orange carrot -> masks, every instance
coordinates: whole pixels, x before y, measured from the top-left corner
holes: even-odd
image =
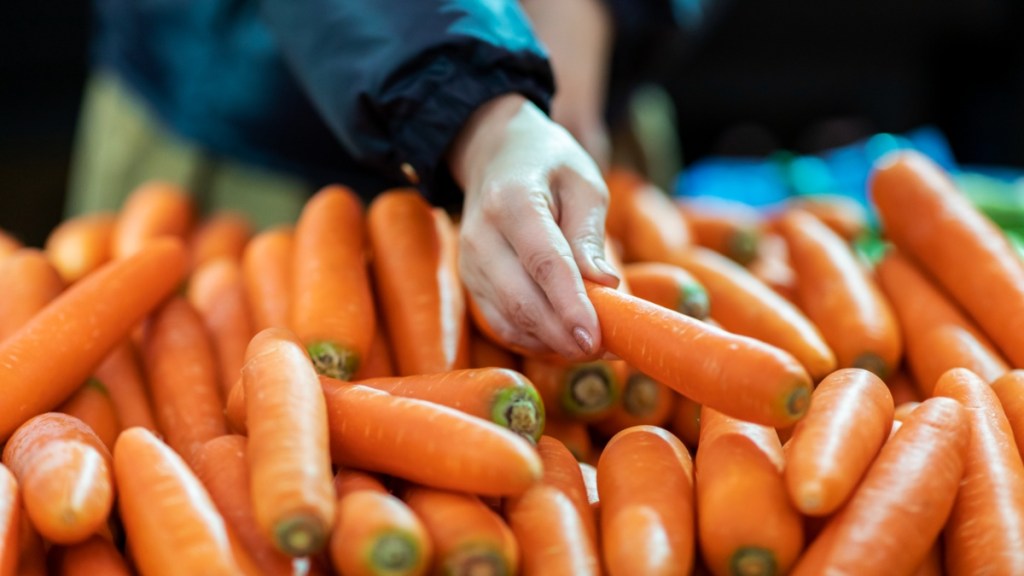
[[[292,257],[294,238],[293,228],[289,226],[277,226],[258,233],[247,243],[242,259],[242,270],[247,299],[251,308],[252,326],[254,333],[272,326],[287,327],[290,321],[289,308],[292,274]]]
[[[15,475],[4,465],[0,463],[0,576],[15,576],[18,563],[20,542],[19,538],[21,527],[21,501],[20,492]]]
[[[627,220],[627,212],[630,202],[630,195],[637,189],[645,185],[644,179],[639,173],[624,167],[618,166],[610,169],[605,175],[605,180],[609,193],[609,201],[606,220],[606,236],[616,241],[620,241],[626,236]]]
[[[109,452],[122,428],[110,394],[106,387],[98,379],[91,378],[55,410],[67,414],[80,420],[93,430]]]
[[[746,203],[715,197],[701,197],[697,198],[677,198],[674,202],[692,231],[694,243],[717,252],[744,266],[753,261],[758,251],[761,222],[761,215],[757,209]]]
[[[46,564],[46,543],[35,528],[22,507],[21,516],[21,528],[19,535],[18,563],[16,573],[20,576],[48,576],[48,570]]]
[[[909,401],[921,402],[924,398],[920,392],[920,388],[914,379],[903,368],[885,379],[886,385],[889,387],[895,406]]]
[[[523,373],[528,380],[533,383],[542,399],[547,413],[556,418],[564,418],[590,422],[602,418],[611,411],[620,394],[627,372],[627,367],[624,362],[599,359],[594,361],[567,363],[563,361],[550,361],[535,357],[525,357],[523,363]]]
[[[456,238],[453,226],[445,213],[431,208],[416,190],[390,190],[376,197],[369,207],[367,221],[370,239],[374,255],[372,263],[382,314],[387,325],[398,372],[403,375],[440,372],[468,367],[468,320],[465,299],[456,268]]]
[[[651,183],[645,182],[623,198],[625,202],[624,210],[625,230],[620,238],[623,250],[622,259],[627,262],[670,262],[678,253],[686,250],[693,242],[692,233],[687,222],[666,193]]]
[[[566,446],[575,459],[580,462],[596,462],[595,450],[587,424],[581,421],[562,418],[546,418],[543,434],[557,440]]]
[[[675,436],[661,428],[650,426],[635,426],[622,431],[610,440],[602,452],[597,468],[601,510],[601,548],[605,565],[610,575],[651,574],[688,574],[694,565],[695,534],[693,461],[684,445]]]
[[[379,317],[375,321],[375,328],[370,348],[367,356],[351,379],[355,381],[371,378],[391,377],[396,375],[390,341],[386,332],[386,328]]]
[[[915,576],[942,576],[946,573],[943,561],[943,555],[940,547],[937,542],[929,551],[925,559],[912,575]]]
[[[332,185],[321,189],[308,200],[295,227],[292,261],[292,282],[289,306],[291,328],[309,352],[318,373],[348,381],[368,355],[375,328],[375,309],[366,268],[365,223],[363,203],[351,189],[338,185]]]
[[[607,350],[651,377],[702,404],[749,421],[784,427],[798,420],[806,410],[811,390],[811,381],[806,371],[794,357],[780,349],[751,338],[737,335],[609,288],[587,282],[587,290],[602,326],[602,340]]]
[[[619,400],[608,415],[594,423],[594,428],[608,438],[620,431],[631,426],[646,425],[664,426],[673,415],[676,399],[679,395],[671,389],[636,369],[630,368]]]
[[[35,248],[22,248],[0,261],[0,278],[4,279],[0,292],[0,341],[17,331],[64,290],[65,283],[44,252]]]
[[[999,400],[1005,415],[1012,429],[1017,446],[1022,458],[1024,458],[1024,370],[1017,369],[1010,371],[993,381],[991,385]]]
[[[191,461],[193,454],[206,440],[228,433],[217,383],[216,361],[210,339],[200,317],[191,304],[181,296],[174,296],[157,310],[148,326],[143,345],[143,362],[153,400],[157,422],[166,442],[187,461]]]
[[[891,154],[877,163],[869,183],[871,198],[877,210],[884,234],[902,251],[924,268],[963,307],[1015,366],[1024,365],[1024,265],[1007,238],[995,224],[981,213],[956,187],[949,175],[923,154],[912,151]]]
[[[359,384],[388,392],[393,395],[426,400],[454,408],[489,421],[511,430],[533,441],[539,438],[545,422],[545,408],[542,400],[530,380],[518,372],[501,368],[482,368],[450,371],[434,374],[360,380]]]
[[[630,287],[631,293],[643,299],[701,320],[708,318],[710,308],[707,291],[691,274],[677,265],[661,262],[635,262],[625,266],[622,271]]]
[[[699,537],[703,559],[714,575],[786,574],[797,560],[804,543],[803,520],[788,498],[783,475],[783,451],[776,432],[770,428],[733,419],[705,406],[702,411],[701,434],[696,456],[696,494]]]
[[[536,575],[597,575],[601,573],[594,540],[588,535],[579,511],[566,493],[552,486],[542,484],[530,488],[526,493],[509,501],[506,505],[505,515],[520,549],[523,574]],[[587,507],[586,514],[593,514]]]
[[[253,228],[247,217],[239,213],[228,211],[218,211],[199,221],[190,236],[188,245],[191,258],[191,269],[197,269],[207,262],[220,258],[227,258],[237,263],[241,261],[246,245],[253,233]]]
[[[64,220],[54,227],[45,240],[44,250],[48,258],[59,273],[65,283],[72,284],[109,261],[112,255],[112,244],[113,232],[116,221],[116,214],[109,212],[97,212],[74,217]]]
[[[118,506],[132,558],[141,573],[151,576],[186,574],[228,575],[235,576],[242,573],[229,536],[227,525],[200,481],[176,452],[144,428],[136,427],[124,431],[119,437],[114,450],[114,471],[118,488]]]
[[[490,367],[505,368],[517,371],[522,371],[522,357],[511,350],[502,346],[480,333],[479,329],[471,329],[469,341],[469,365],[474,368],[483,368]]]
[[[948,369],[960,366],[970,369],[990,382],[1008,369],[1005,362],[989,340],[932,281],[914,264],[895,249],[890,249],[874,267],[881,286],[897,314],[905,341],[907,363],[920,387],[920,394],[928,398],[937,379]]]
[[[280,551],[292,556],[306,556],[325,548],[334,521],[335,501],[330,460],[326,406],[315,368],[297,336],[284,328],[268,328],[254,336],[247,349],[242,381],[245,388],[248,451],[251,485],[256,520]]]
[[[902,342],[898,321],[887,300],[844,240],[812,215],[793,209],[780,219],[780,230],[787,242],[797,279],[797,295],[801,308],[820,330],[826,342],[835,354],[839,368],[853,367],[868,369],[883,378],[896,367],[902,355]]]
[[[218,386],[221,396],[226,398],[232,385],[237,381],[244,361],[246,347],[254,334],[240,265],[237,261],[227,258],[217,258],[206,262],[194,270],[189,282],[187,298],[201,317],[213,344],[218,366]]]
[[[598,539],[598,533],[595,516],[591,508],[586,483],[578,462],[575,457],[566,445],[553,437],[545,435],[540,438],[537,447],[544,470],[541,484],[553,487],[566,494],[571,504],[576,508],[583,528],[592,545],[596,547]]]
[[[708,292],[711,304],[715,311],[714,318],[725,330],[758,339],[783,349],[797,358],[816,382],[835,369],[837,360],[817,328],[798,308],[755,277],[743,267],[712,251],[697,247],[687,252],[675,262],[695,276]]]
[[[432,561],[433,545],[423,523],[403,501],[385,491],[379,483],[373,487],[371,476],[357,472],[353,478],[347,480],[343,471],[335,480],[343,486],[338,500],[334,531],[331,535],[329,551],[333,565],[339,573],[354,576],[392,575],[397,576],[424,574]]]
[[[518,573],[519,549],[514,534],[502,518],[488,507],[475,495],[434,489],[420,486],[411,486],[404,491],[402,498],[422,522],[433,543],[434,550],[431,573],[469,576],[476,574],[511,575]]]
[[[948,398],[932,398],[922,403],[903,424],[899,432],[887,441],[851,499],[803,554],[792,574],[798,576],[825,574],[910,574],[923,562],[939,535],[951,511],[964,470],[964,460],[970,435],[967,412],[958,402]]]
[[[111,510],[114,492],[111,474],[110,454],[97,436],[83,422],[69,415],[57,413],[45,413],[31,419],[17,429],[4,447],[3,462],[17,478],[26,512],[36,529],[49,541],[65,544],[81,541],[97,531],[106,521]]]
[[[894,424],[897,422],[904,422],[916,408],[920,406],[921,402],[915,401],[908,401],[895,406],[893,414]]]
[[[147,389],[134,345],[128,338],[115,346],[95,370],[93,377],[106,388],[114,405],[118,420],[123,428],[141,426],[157,433],[157,428]]]
[[[17,426],[32,416],[53,408],[70,395],[90,375],[103,359],[122,339],[126,338],[134,325],[157,306],[175,287],[185,273],[185,253],[179,241],[167,240],[153,243],[132,257],[110,263],[70,287],[36,315],[15,334],[0,342],[0,394],[6,407],[0,414],[0,441],[5,440]]]
[[[887,438],[892,424],[894,407],[891,395],[883,381],[867,370],[856,368],[845,368],[832,373],[821,382],[812,395],[811,406],[803,420],[798,423],[787,446],[785,479],[790,499],[801,512],[807,515],[820,516],[831,514],[850,496]]]
[[[151,181],[143,184],[133,190],[118,213],[111,239],[111,249],[113,258],[124,258],[140,250],[144,244],[155,238],[166,236],[174,237],[184,244],[187,240],[195,218],[195,207],[192,199],[187,191],[179,186],[168,182]]]
[[[754,259],[746,266],[751,274],[786,300],[795,303],[797,299],[796,294],[796,274],[792,266],[786,241],[777,233],[763,233],[759,242],[758,252]]]
[[[51,550],[51,563],[54,568],[54,574],[61,576],[130,576],[131,573],[125,558],[112,542],[100,536],[93,536],[85,541],[69,546]]]
[[[205,488],[231,531],[236,534],[242,546],[264,574],[285,576],[293,574],[295,565],[299,560],[290,557],[277,550],[256,521],[249,477],[249,461],[247,455],[247,438],[239,435],[224,435],[205,442],[198,451],[193,461],[194,472]]]
[[[699,445],[701,405],[683,395],[679,394],[675,402],[675,408],[667,428],[683,441],[686,446],[692,450],[696,450]]]
[[[23,243],[16,237],[8,231],[0,229],[0,260],[1,260],[15,251],[23,247]]]
[[[396,396],[358,384],[341,384],[323,387],[328,409],[332,461],[337,465],[353,467],[392,475],[429,486],[495,496],[520,493],[541,477],[541,464],[538,456],[528,441],[511,431],[451,408],[426,401]]]
[[[970,431],[964,466],[964,475],[950,516],[944,528],[946,564],[952,574],[965,574],[987,572],[1002,574],[1024,573],[1024,467],[1012,431],[995,393],[979,376],[964,368],[954,368],[942,375],[935,386],[934,395],[950,397],[961,403],[966,410]]]
[[[793,196],[786,200],[786,207],[801,210],[811,214],[820,220],[845,241],[851,243],[860,238],[869,230],[867,210],[861,203],[851,197],[838,194],[814,194],[816,195]]]

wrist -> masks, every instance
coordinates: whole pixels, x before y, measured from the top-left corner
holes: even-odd
[[[486,159],[494,157],[499,149],[506,134],[506,128],[510,122],[526,108],[535,107],[528,99],[518,93],[509,93],[494,98],[486,102],[473,112],[454,139],[447,155],[449,168],[455,180],[463,190],[467,190],[480,180],[481,174],[487,164]]]

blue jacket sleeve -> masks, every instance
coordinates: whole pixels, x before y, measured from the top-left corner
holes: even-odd
[[[272,31],[296,77],[340,142],[360,163],[378,172],[385,179],[417,185],[435,205],[457,202],[457,193],[443,159],[448,147],[471,113],[486,101],[501,94],[519,92],[546,110],[554,88],[547,56],[535,38],[526,17],[515,0],[261,0],[261,15]]]

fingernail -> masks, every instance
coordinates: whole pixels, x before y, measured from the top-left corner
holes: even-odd
[[[573,336],[581,350],[587,355],[592,354],[594,349],[593,339],[592,338],[588,331],[581,327],[577,326],[572,331]]]
[[[618,273],[603,257],[597,257],[593,260],[596,267],[604,273],[613,277],[617,280],[620,280],[620,277]]]

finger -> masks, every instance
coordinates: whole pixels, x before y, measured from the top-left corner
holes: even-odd
[[[583,277],[589,280],[612,287],[617,287],[621,279],[618,270],[605,258],[605,224],[608,202],[608,194],[604,182],[585,178],[574,171],[565,171],[557,176],[553,183],[553,189],[559,200],[560,209],[560,218],[558,223],[569,244],[576,262]]]
[[[541,342],[549,350],[569,359],[584,359],[597,351],[592,339],[581,344],[579,331],[566,330],[548,297],[524,267],[520,258],[509,243],[494,228],[480,227],[479,231],[467,230],[463,246],[464,269],[473,285],[473,293],[481,310],[492,323],[491,327],[502,337],[514,344],[542,352],[532,339]]]
[[[581,275],[568,242],[553,217],[547,194],[535,190],[520,194],[508,193],[510,213],[516,216],[501,221],[501,228],[526,272],[540,288],[566,332],[571,335],[586,357],[593,354],[600,348],[600,333],[596,314],[586,294]],[[547,341],[543,335],[538,336]]]

